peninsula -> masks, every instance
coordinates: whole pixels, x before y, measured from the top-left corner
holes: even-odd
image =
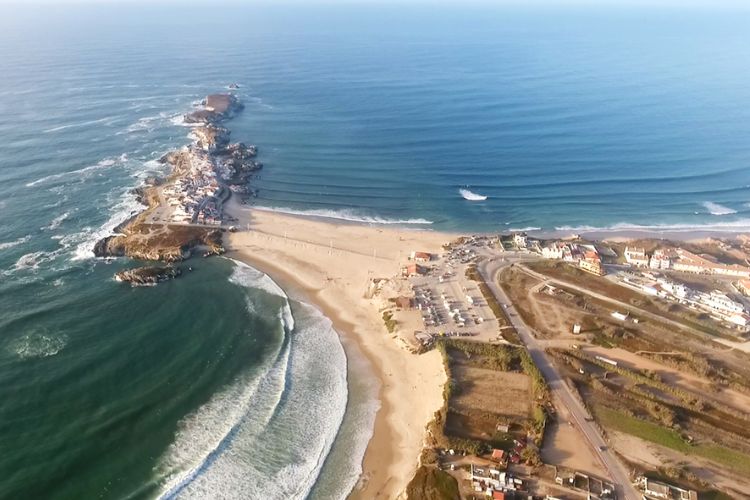
[[[116,233],[97,242],[94,249],[95,255],[101,257],[124,256],[147,260],[180,261],[190,256],[194,249],[199,248],[206,254],[222,254],[220,225],[226,218],[223,213],[223,205],[233,192],[246,193],[249,177],[263,166],[254,159],[257,152],[256,147],[230,141],[230,131],[221,125],[244,107],[234,94],[214,94],[206,97],[199,108],[184,115],[185,122],[195,125],[191,132],[192,144],[166,154],[159,160],[171,169],[166,177],[148,179],[146,185],[137,189],[140,200],[145,204],[144,210],[117,228]]]

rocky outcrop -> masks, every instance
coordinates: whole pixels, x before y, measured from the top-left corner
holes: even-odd
[[[197,147],[207,152],[213,152],[221,150],[228,146],[230,138],[230,131],[223,127],[212,125],[206,125],[204,126],[196,127],[192,132]]]
[[[213,94],[206,97],[202,102],[203,108],[184,115],[184,119],[186,123],[194,123],[215,124],[234,115],[237,112],[243,109],[244,105],[240,102],[234,94]]]
[[[167,262],[178,262],[189,258],[195,249],[201,249],[204,253],[217,254],[225,253],[221,241],[221,230],[192,226],[178,226],[166,227],[155,230],[148,230],[137,221],[128,226],[126,234],[118,234],[107,237],[97,242],[94,248],[94,254],[98,257],[127,257],[143,260],[157,260]]]
[[[178,277],[182,273],[180,268],[169,265],[167,266],[149,266],[120,271],[115,274],[115,278],[117,281],[130,283],[133,286],[149,286]]]

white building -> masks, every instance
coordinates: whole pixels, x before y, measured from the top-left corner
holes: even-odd
[[[624,256],[627,263],[631,265],[639,267],[644,266],[644,267],[649,265],[649,260],[646,254],[644,249],[639,247],[626,247],[624,251]]]

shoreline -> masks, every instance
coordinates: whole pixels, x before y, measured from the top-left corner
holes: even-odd
[[[299,216],[247,210],[231,199],[226,210],[241,220],[239,227],[252,229],[229,234],[226,239],[226,256],[252,265],[279,283],[288,295],[312,304],[331,320],[349,359],[352,349],[346,345],[352,342],[368,362],[370,372],[377,378],[379,407],[362,462],[362,473],[349,498],[396,498],[402,493],[416,469],[427,425],[442,404],[445,375],[439,353],[434,351],[421,355],[412,354],[387,332],[377,307],[377,300],[363,298],[368,276],[392,277],[398,273],[401,263],[417,241],[434,251],[451,239],[451,234],[364,226],[356,223],[334,224]],[[427,235],[430,241],[422,243]]]

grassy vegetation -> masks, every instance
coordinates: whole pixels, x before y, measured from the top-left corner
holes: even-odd
[[[385,311],[382,316],[386,327],[389,333],[394,333],[399,323],[393,318],[393,313],[389,311]]]
[[[436,468],[422,466],[417,470],[414,477],[407,486],[406,490],[409,500],[460,500],[459,487],[457,481],[449,474]]]
[[[629,434],[653,443],[669,448],[684,454],[701,457],[712,461],[745,476],[750,476],[750,455],[718,445],[705,443],[697,444],[688,444],[677,432],[653,423],[641,420],[621,412],[597,405],[594,410],[599,421],[604,427]]]
[[[476,455],[480,455],[488,451],[491,447],[508,448],[513,439],[509,435],[497,432],[495,428],[498,423],[512,423],[524,432],[532,432],[536,437],[536,446],[541,446],[548,415],[545,406],[549,397],[548,387],[542,375],[524,348],[505,345],[485,344],[456,339],[445,339],[437,342],[437,348],[441,353],[448,380],[443,389],[444,404],[442,408],[436,412],[434,420],[431,424],[432,432],[438,446],[460,450]],[[530,415],[521,421],[509,421],[507,415],[495,413],[496,408],[489,408],[483,411],[478,408],[473,409],[468,413],[455,405],[455,399],[461,395],[463,381],[457,379],[453,365],[460,362],[465,365],[498,371],[523,373],[529,377],[533,402]],[[476,428],[472,431],[474,436],[485,434],[486,438],[476,439],[453,435],[449,428],[449,417],[454,427],[456,422],[475,426],[480,425],[481,429]],[[472,436],[469,428],[464,428],[461,434]],[[462,354],[461,361],[457,361],[456,356]]]

